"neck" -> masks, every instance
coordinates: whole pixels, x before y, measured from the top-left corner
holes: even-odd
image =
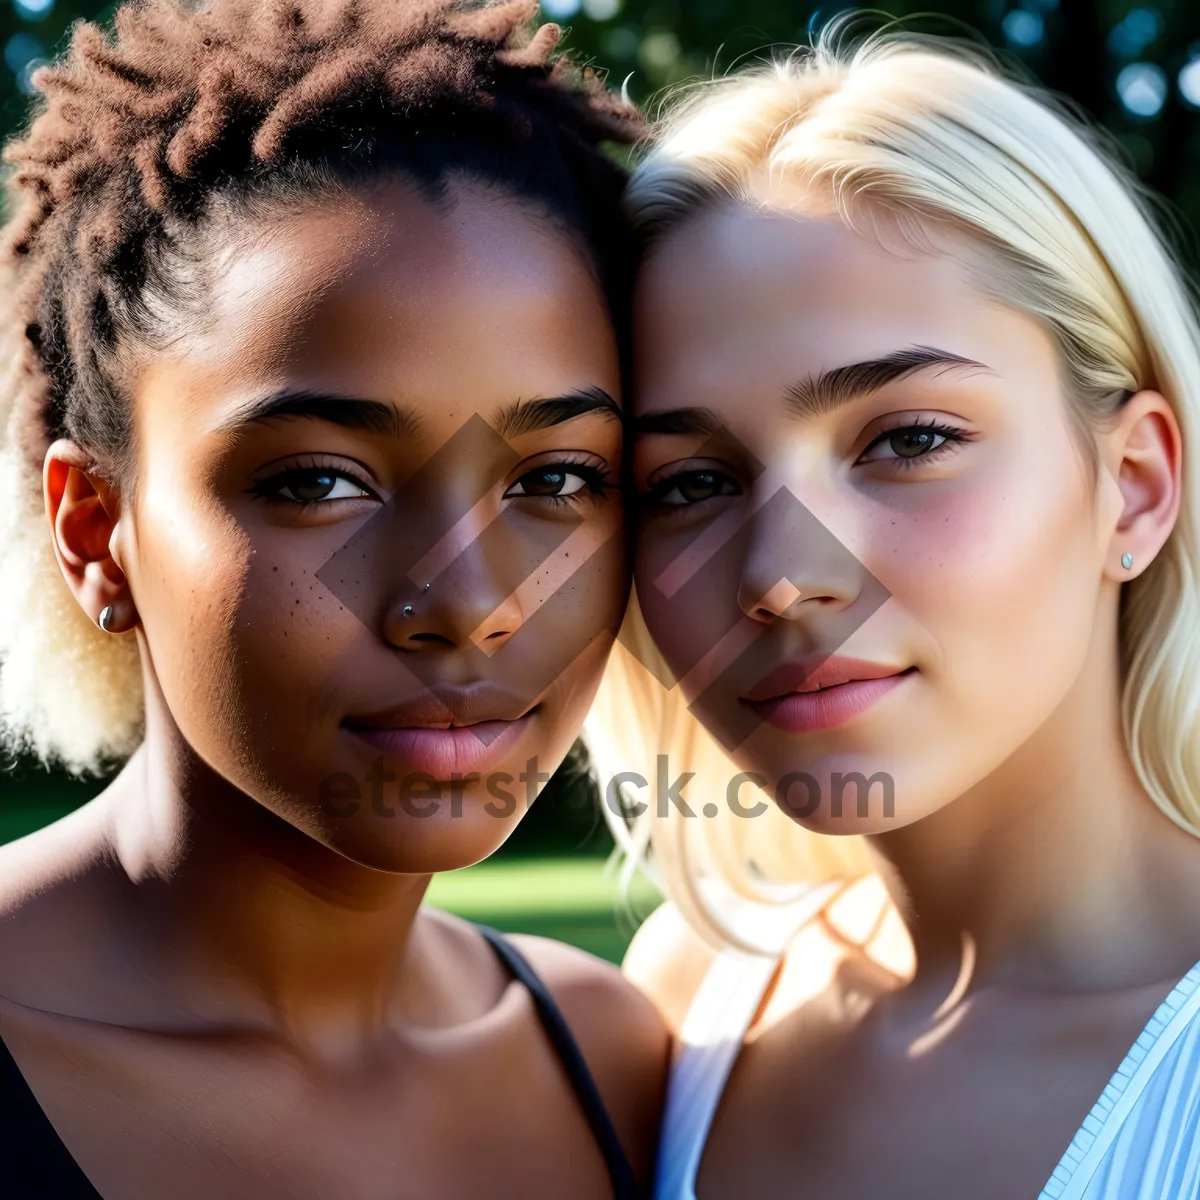
[[[117,917],[139,960],[175,1009],[202,1015],[205,1021],[279,1031],[296,1040],[362,1039],[404,1021],[433,1022],[446,1006],[432,995],[430,955],[415,923],[430,876],[393,875],[349,861],[224,780],[194,754],[154,697],[147,704],[147,739],[104,797],[112,855],[119,863]]]
[[[939,812],[910,826],[872,839],[888,889],[908,928],[916,958],[915,985],[924,980],[944,994],[948,986],[958,996],[990,984],[1054,991],[1103,990],[1149,985],[1184,974],[1200,951],[1200,843],[1159,810],[1141,785],[1127,753],[1119,717],[1119,681],[1114,655],[1092,655],[1075,687],[1049,721],[996,772]]]

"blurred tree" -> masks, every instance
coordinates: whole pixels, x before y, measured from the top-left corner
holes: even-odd
[[[912,20],[915,28],[978,37],[1022,64],[1047,86],[1073,99],[1112,131],[1143,178],[1178,205],[1193,226],[1200,224],[1200,5],[1196,0],[938,0],[878,0],[869,6],[836,1],[822,5],[809,0],[543,0],[544,15],[569,27],[568,42],[582,57],[603,67],[639,101],[651,100],[670,84],[724,70],[771,47],[805,41],[811,23],[857,7]],[[115,5],[79,0],[0,0],[0,35],[5,63],[0,70],[0,134],[6,135],[24,122],[33,70],[61,47],[71,24],[80,17],[106,18]]]
[[[1174,202],[1186,217],[1184,253],[1193,269],[1199,265],[1190,244],[1191,230],[1200,224],[1200,5],[1196,0],[1156,0],[1149,4],[1118,0],[877,0],[874,4],[814,3],[810,0],[543,0],[544,14],[569,26],[568,44],[587,59],[609,70],[612,82],[626,84],[633,99],[651,104],[669,85],[726,71],[734,64],[807,39],[810,26],[847,10],[866,9],[906,20],[909,27],[923,31],[979,38],[1055,92],[1070,98],[1109,129],[1143,179]]]

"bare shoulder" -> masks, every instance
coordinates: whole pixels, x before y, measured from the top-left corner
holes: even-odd
[[[516,935],[511,938],[547,986],[579,1044],[633,1166],[641,1178],[648,1179],[652,1170],[670,1055],[670,1034],[654,1004],[626,979],[618,968],[574,947],[548,939],[527,935]]]
[[[102,810],[95,800],[37,830],[0,846],[0,918],[11,917],[33,900],[60,885],[67,884],[101,864],[106,852]]]
[[[717,956],[717,952],[694,931],[673,903],[668,901],[655,910],[639,929],[626,953],[623,965],[624,975],[652,1000],[673,1033],[677,1035],[700,983]]]
[[[28,1007],[50,1006],[73,1012],[69,999],[87,995],[89,990],[78,978],[77,967],[93,953],[102,937],[101,877],[107,873],[103,835],[94,805],[86,805],[48,826],[0,847],[0,996]]]

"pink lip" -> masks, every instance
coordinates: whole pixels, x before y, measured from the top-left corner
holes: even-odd
[[[532,711],[514,720],[489,720],[470,725],[441,728],[421,727],[375,728],[349,726],[350,732],[394,762],[401,763],[408,774],[426,774],[440,782],[478,772],[505,752],[529,726],[535,716]]]
[[[804,659],[780,663],[744,695],[745,701],[754,702],[775,700],[796,692],[805,693],[846,683],[878,679],[897,675],[908,669],[904,666],[883,664],[866,660],[837,655],[816,655]]]
[[[746,698],[742,701],[759,714],[766,723],[787,732],[813,732],[837,728],[864,712],[915,673],[915,669],[882,668],[877,664],[851,664],[852,660],[831,660],[815,673],[802,676],[803,691],[797,690],[758,699]],[[842,678],[842,682],[820,683],[820,676],[830,679]],[[847,677],[847,671],[861,673],[861,678]],[[794,678],[801,682],[801,673],[792,668]]]

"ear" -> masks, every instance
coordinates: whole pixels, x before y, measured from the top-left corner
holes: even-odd
[[[61,570],[80,606],[97,625],[104,609],[112,609],[106,623],[108,632],[125,633],[138,625],[138,617],[119,558],[118,534],[121,505],[119,492],[95,472],[91,457],[78,444],[64,439],[55,442],[46,453],[43,475],[44,495],[56,556]]]
[[[1157,391],[1143,390],[1130,397],[1118,412],[1115,426],[1105,435],[1106,453],[1123,505],[1110,538],[1106,576],[1122,582],[1140,575],[1157,555],[1175,526],[1182,500],[1182,436],[1175,413],[1165,398]],[[1132,556],[1132,566],[1126,569],[1121,562],[1126,553]]]

